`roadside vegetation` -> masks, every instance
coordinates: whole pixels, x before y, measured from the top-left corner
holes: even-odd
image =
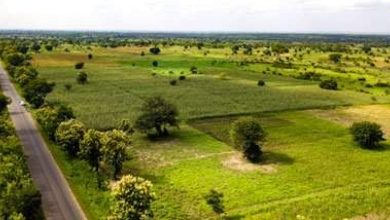
[[[6,97],[0,92],[0,172],[0,219],[8,220],[25,219],[39,220],[43,218],[43,213],[41,209],[41,197],[39,192],[33,183],[27,167],[25,156],[23,154],[22,147],[18,138],[17,137],[6,109]]]

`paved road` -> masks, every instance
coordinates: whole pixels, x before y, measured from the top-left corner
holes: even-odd
[[[8,107],[10,114],[18,135],[24,147],[24,152],[27,157],[27,163],[34,182],[42,195],[42,206],[46,219],[51,220],[81,220],[86,219],[85,215],[81,209],[70,188],[67,182],[56,163],[39,131],[38,132],[37,126],[31,115],[24,107],[19,105],[21,99],[4,70],[0,65],[0,81],[4,94],[12,99],[12,103]]]

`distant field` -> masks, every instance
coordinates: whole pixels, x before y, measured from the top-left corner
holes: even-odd
[[[271,64],[257,64],[241,66],[236,62],[247,59],[244,55],[231,56],[226,54],[230,53],[228,49],[210,49],[207,56],[197,49],[190,49],[183,51],[183,47],[174,47],[162,48],[162,54],[157,56],[147,54],[148,48],[136,47],[124,47],[126,48],[110,49],[94,48],[92,53],[95,57],[91,60],[87,60],[88,49],[70,48],[71,52],[64,52],[61,48],[54,52],[38,54],[34,56],[34,64],[45,78],[54,81],[57,85],[54,92],[49,96],[49,100],[59,100],[71,105],[79,118],[91,127],[106,128],[116,126],[121,119],[134,119],[138,113],[138,109],[144,98],[156,95],[161,95],[177,105],[183,119],[239,114],[247,114],[268,111],[311,108],[340,105],[359,104],[390,101],[390,97],[386,96],[383,90],[372,89],[370,93],[357,92],[359,84],[351,88],[352,83],[344,83],[350,88],[339,91],[328,91],[318,88],[318,82],[299,80],[285,76],[298,74],[299,69],[274,69]],[[75,79],[77,72],[74,68],[74,64],[80,61],[86,62],[85,70],[89,75],[90,84],[82,86],[76,84]],[[178,80],[176,86],[170,86],[169,81],[177,78],[181,75],[185,75],[187,79],[182,81]],[[318,59],[313,55],[302,61],[297,61],[297,65],[307,65],[309,59]],[[196,66],[202,74],[190,74],[190,66]],[[266,82],[266,87],[258,87],[256,82],[261,79]],[[277,70],[277,74],[262,74],[266,69]],[[327,69],[327,74],[332,77],[341,74]],[[65,91],[63,84],[72,84],[72,91]],[[152,67],[153,60],[159,61],[159,67]],[[379,77],[367,75],[367,79],[373,81]],[[376,71],[384,74],[387,70],[378,69]],[[319,59],[326,59],[326,55],[321,55]],[[139,54],[145,50],[145,57]]]

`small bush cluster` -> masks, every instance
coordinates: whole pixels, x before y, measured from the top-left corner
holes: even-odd
[[[338,86],[337,81],[336,81],[332,79],[328,80],[321,81],[321,83],[319,85],[320,88],[330,90],[337,90],[338,88]]]

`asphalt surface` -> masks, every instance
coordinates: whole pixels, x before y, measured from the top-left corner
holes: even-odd
[[[12,84],[3,68],[0,65],[0,79],[1,87],[5,95],[12,99],[12,103],[8,107],[9,112],[17,133],[23,145],[23,149],[24,153],[27,157],[27,163],[33,180],[42,196],[42,206],[46,219],[51,220],[82,220],[87,219],[74,196],[68,184],[61,171],[56,163],[39,131],[36,123],[26,108],[20,105],[21,98]]]

